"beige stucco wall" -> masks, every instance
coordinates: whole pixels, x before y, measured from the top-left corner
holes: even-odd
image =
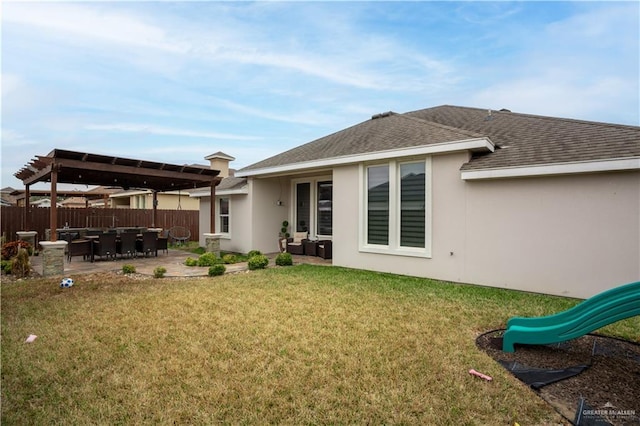
[[[432,167],[432,258],[420,258],[359,252],[358,244],[359,210],[355,201],[361,198],[358,166],[347,166],[334,169],[334,218],[341,218],[334,221],[333,265],[388,272],[583,298],[588,297],[612,287],[640,279],[640,173],[632,172],[493,180],[489,181],[462,181],[459,168],[468,158],[466,153],[433,156]]]
[[[230,231],[228,235],[222,234],[220,241],[220,247],[222,251],[241,253],[246,253],[251,250],[251,240],[250,231],[251,227],[246,225],[250,222],[249,196],[245,194],[222,195],[230,199]],[[205,247],[205,240],[204,233],[208,233],[210,227],[211,197],[200,197],[199,229],[203,230],[199,237],[199,246]],[[219,218],[216,216],[216,225],[219,230]],[[218,229],[212,232],[217,233]]]
[[[291,206],[289,200],[289,193],[290,181],[285,178],[259,178],[249,180],[249,191],[252,195],[251,207],[253,228],[251,233],[252,237],[252,249],[256,249],[266,253],[273,253],[278,251],[278,235],[281,227],[281,223],[285,220],[291,221],[290,216]],[[283,204],[277,205],[279,199]]]

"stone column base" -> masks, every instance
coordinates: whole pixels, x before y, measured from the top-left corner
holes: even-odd
[[[37,231],[17,231],[16,233],[18,237],[19,240],[22,240],[28,242],[33,248],[35,250],[37,249],[36,245],[36,241]]]
[[[206,252],[214,253],[218,257],[220,257],[220,234],[204,233],[205,241],[205,248]]]
[[[40,244],[42,251],[43,276],[56,276],[63,275],[64,273],[65,250],[68,243],[65,241],[58,241],[54,242],[48,241],[41,241]]]

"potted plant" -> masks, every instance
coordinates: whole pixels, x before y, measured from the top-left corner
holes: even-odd
[[[279,234],[278,241],[280,253],[286,251],[286,246],[287,240],[290,236],[289,231],[288,233],[289,222],[286,220],[284,220],[281,225],[281,228]]]

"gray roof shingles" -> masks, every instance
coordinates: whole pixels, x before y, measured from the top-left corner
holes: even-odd
[[[473,170],[544,165],[551,164],[640,157],[640,127],[514,113],[507,111],[492,111],[489,117],[489,110],[445,105],[401,114],[390,113],[378,118],[369,120],[300,146],[244,168],[240,172],[248,171],[345,156],[487,137],[497,146],[496,152],[475,155],[463,166],[461,170]]]

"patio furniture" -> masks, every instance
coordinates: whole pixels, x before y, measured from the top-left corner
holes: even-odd
[[[79,239],[68,242],[70,243],[67,246],[67,256],[69,263],[73,256],[83,256],[83,259],[91,258],[92,254],[92,241],[85,239]]]
[[[93,257],[95,258],[96,255],[102,257],[106,256],[107,258],[111,257],[114,261],[116,257],[116,245],[117,233],[103,233],[98,236],[97,240],[93,242]]]
[[[170,228],[168,234],[170,238],[178,244],[183,244],[188,241],[191,235],[190,231],[188,228],[181,226],[175,226]]]
[[[332,241],[330,240],[322,240],[318,242],[317,249],[317,256],[318,256],[324,259],[331,259],[332,257]]]
[[[168,253],[168,244],[169,232],[168,230],[164,230],[158,237],[157,242],[157,250],[163,250],[167,255]]]
[[[319,242],[315,240],[305,240],[304,245],[304,251],[305,255],[310,256],[317,256],[317,247]]]
[[[293,254],[304,255],[305,251],[305,243],[307,240],[308,232],[296,232],[293,237],[287,243],[287,252]]]
[[[130,257],[136,257],[136,245],[137,233],[133,232],[122,232],[119,236],[117,243],[117,253],[123,257],[126,255]]]
[[[136,244],[137,244],[136,250],[144,255],[145,257],[150,254],[155,254],[157,257],[157,242],[158,236],[157,232],[151,231],[147,231],[142,233],[142,239],[137,240]]]

